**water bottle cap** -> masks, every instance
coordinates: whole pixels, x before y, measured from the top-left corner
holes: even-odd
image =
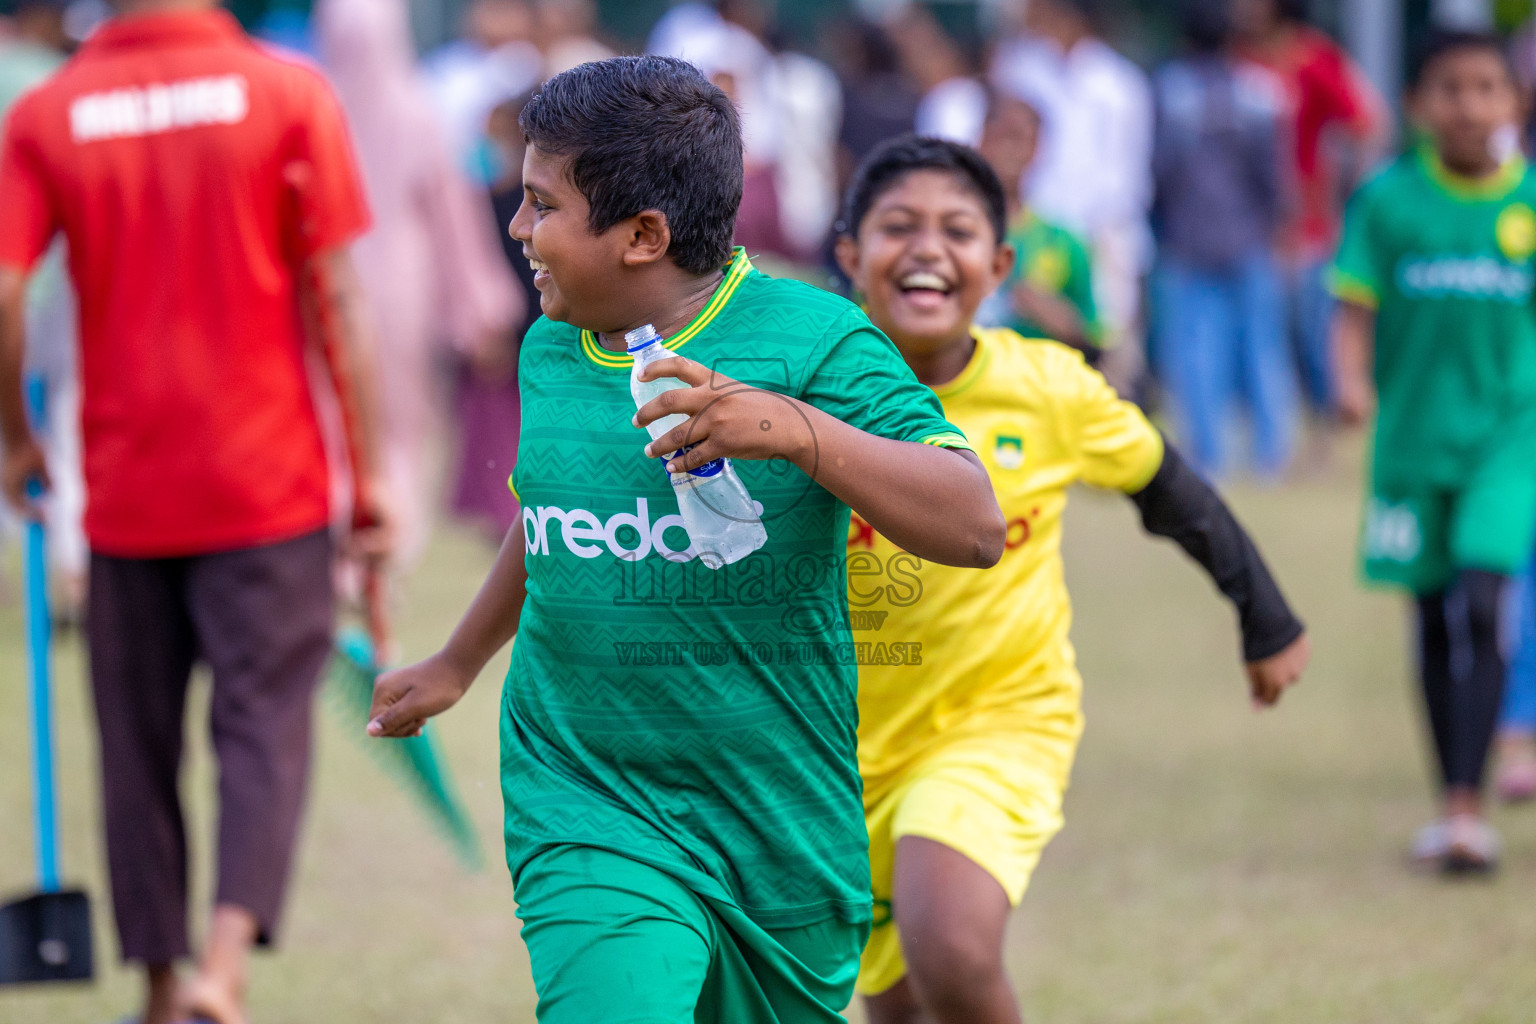
[[[625,333],[626,352],[633,353],[659,341],[660,337],[653,325],[647,324]]]

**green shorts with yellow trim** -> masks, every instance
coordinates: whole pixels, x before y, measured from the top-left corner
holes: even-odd
[[[1361,540],[1361,568],[1366,580],[1401,587],[1421,596],[1447,590],[1458,570],[1473,569],[1509,575],[1519,572],[1529,560],[1536,531],[1536,467],[1508,467],[1499,461],[1474,472],[1462,486],[1454,488],[1375,481],[1365,511]]]
[[[868,932],[868,923],[849,924],[833,918],[800,928],[766,929],[756,925],[741,909],[701,897],[670,874],[610,851],[574,845],[551,847],[525,862],[515,880],[515,894],[538,999],[537,1020],[548,1024],[843,1024],[841,1012],[851,1001],[860,952]]]

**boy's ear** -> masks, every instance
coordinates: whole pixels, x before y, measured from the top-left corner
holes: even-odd
[[[1013,272],[1017,259],[1017,251],[1012,244],[1005,241],[998,245],[994,256],[993,277],[992,285],[988,292],[995,291]]]
[[[626,266],[635,266],[657,262],[666,258],[670,245],[670,228],[665,213],[653,209],[642,211],[626,221],[624,227],[626,237],[623,259]]]
[[[837,238],[834,248],[834,255],[838,265],[846,276],[857,286],[859,263],[859,253],[857,243],[849,235],[843,234]]]

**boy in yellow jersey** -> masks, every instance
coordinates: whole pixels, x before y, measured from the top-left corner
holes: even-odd
[[[1006,915],[1022,896],[1042,849],[1062,825],[1061,804],[1081,729],[1080,680],[1068,635],[1071,611],[1058,548],[1067,487],[1078,481],[1123,491],[1138,505],[1148,532],[1173,538],[1204,567],[1239,611],[1244,659],[1255,702],[1273,704],[1307,664],[1310,644],[1249,538],[1217,495],[1194,474],[1134,405],[1121,400],[1080,354],[1061,344],[971,325],[976,306],[1009,274],[1015,255],[1004,239],[1004,197],[996,176],[976,152],[952,143],[908,136],[871,153],[850,186],[837,257],[865,300],[871,320],[893,340],[916,375],[939,395],[948,419],[966,432],[987,467],[1008,526],[1005,554],[990,572],[958,570],[920,562],[855,518],[848,546],[849,601],[855,628],[880,628],[860,670],[859,756],[870,837],[875,919],[858,982],[873,1024],[919,1021],[1001,1024],[1021,1019],[1001,962]]]

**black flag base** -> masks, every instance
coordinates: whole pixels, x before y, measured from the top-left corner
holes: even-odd
[[[91,980],[93,973],[92,930],[88,899],[84,891],[71,890],[33,894],[0,906],[0,985]]]

